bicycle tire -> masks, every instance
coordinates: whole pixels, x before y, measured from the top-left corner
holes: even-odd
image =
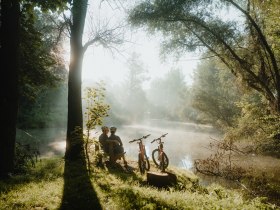
[[[148,172],[150,169],[150,165],[149,160],[146,154],[144,155],[145,161],[145,168]]]
[[[152,156],[153,162],[154,162],[156,166],[162,170],[166,169],[167,168],[169,164],[169,160],[165,152],[163,152],[163,163],[164,161],[163,168],[160,164],[160,162],[158,158],[159,154],[159,149],[155,149],[154,151],[153,149]]]

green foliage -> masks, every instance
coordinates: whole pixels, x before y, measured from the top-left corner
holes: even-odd
[[[178,121],[183,120],[190,119],[192,110],[188,106],[190,103],[190,93],[186,85],[185,80],[183,73],[180,69],[172,69],[166,74],[161,78],[153,80],[151,84],[150,88],[147,93],[147,97],[149,101],[150,117],[155,118],[162,118],[172,120],[176,120]]]
[[[58,56],[54,56],[55,54],[53,50],[56,46],[54,46],[54,42],[51,44],[44,38],[49,36],[47,34],[53,36],[54,30],[49,30],[46,35],[41,32],[43,27],[50,28],[49,23],[42,21],[48,16],[41,13],[37,10],[35,10],[31,13],[28,13],[26,7],[23,7],[21,18],[21,43],[20,47],[21,59],[20,71],[19,80],[21,88],[20,91],[21,100],[33,100],[37,97],[40,92],[42,88],[52,86],[58,82],[61,78],[60,77],[64,72],[64,68],[62,62]]]
[[[130,20],[133,25],[140,26],[145,26],[152,31],[161,31],[165,38],[164,46],[167,53],[172,52],[171,48],[177,52],[194,51],[207,52],[212,56],[218,57],[223,64],[237,77],[241,78],[244,84],[256,90],[266,98],[272,111],[279,113],[280,107],[280,101],[278,95],[280,95],[280,87],[279,64],[277,59],[277,49],[274,53],[272,46],[279,40],[275,35],[268,38],[264,35],[269,32],[263,24],[263,20],[266,20],[266,16],[254,4],[245,4],[229,0],[229,1],[186,0],[182,1],[173,0],[173,1],[156,0],[152,1],[141,1],[130,13]],[[220,12],[227,12],[227,8],[242,18],[225,18]],[[270,3],[263,3],[270,9],[274,7],[269,6]],[[279,23],[279,20],[275,22]]]
[[[67,87],[63,84],[57,87],[41,89],[36,98],[33,102],[21,101],[21,108],[18,117],[18,128],[38,128],[55,127],[59,127],[64,128],[66,124],[67,120]]]
[[[199,67],[195,76],[195,80],[192,91],[194,93],[193,100],[193,105],[200,113],[199,117],[202,122],[210,123],[227,132],[226,138],[232,141],[236,141],[240,139],[246,139],[252,141],[255,147],[252,151],[269,151],[275,154],[279,154],[279,118],[280,102],[279,45],[279,22],[277,5],[279,0],[274,2],[266,1],[251,1],[245,2],[228,0],[224,1],[191,0],[176,1],[152,0],[154,1],[140,1],[130,12],[129,20],[134,26],[145,27],[153,33],[160,31],[164,38],[163,51],[167,56],[174,51],[177,57],[188,51],[196,52],[210,58],[216,57],[214,63],[207,63]],[[234,17],[226,16],[225,13],[232,13]],[[253,91],[248,91],[254,89],[258,94],[257,98]],[[247,96],[246,100],[244,94],[247,90]]]
[[[39,152],[38,148],[31,148],[31,145],[29,144],[24,144],[24,145],[17,142],[16,141],[15,152],[14,169],[14,173],[25,173],[33,167],[35,167],[35,165],[39,159]]]
[[[195,72],[194,81],[192,88],[193,99],[192,102],[192,106],[199,111],[199,117],[202,122],[206,122],[216,126],[220,129],[225,130],[230,127],[233,126],[237,116],[239,115],[240,111],[239,107],[235,104],[240,100],[240,92],[238,89],[234,76],[230,73],[219,67],[215,62],[211,61],[203,61],[197,68]]]
[[[105,91],[104,84],[101,83],[96,85],[98,86],[94,88],[87,88],[86,91],[85,99],[86,103],[86,113],[85,111],[86,119],[86,128],[89,130],[95,129],[97,125],[98,126],[102,125],[102,124],[104,117],[108,117],[108,111],[110,110],[110,106],[109,105],[105,103]]]
[[[44,12],[52,11],[53,12],[57,12],[57,11],[61,12],[67,8],[67,3],[69,3],[69,1],[67,0],[58,0],[54,1],[42,0],[21,0],[21,3],[25,5],[28,8],[28,12],[32,12],[33,10],[33,8],[39,8]]]
[[[101,148],[100,141],[99,143],[98,139],[94,139],[93,142],[94,149],[93,156],[93,160],[94,166],[101,167],[103,166],[103,158],[105,157],[105,153],[104,152]]]
[[[108,113],[110,109],[110,107],[105,101],[105,92],[106,90],[103,83],[98,83],[96,87],[92,88],[88,88],[87,87],[85,96],[86,108],[85,116],[86,118],[86,126],[87,132],[84,136],[85,149],[86,159],[87,157],[88,170],[92,169],[91,168],[92,162],[93,162],[98,165],[102,160],[103,154],[99,148],[99,145],[97,139],[91,135],[90,131],[94,129],[98,126],[101,126],[103,122],[104,118],[109,116]],[[93,158],[93,160],[90,159]]]
[[[66,79],[66,72],[60,52],[59,31],[53,26],[60,23],[55,23],[51,21],[52,17],[57,14],[43,13],[37,9],[33,10],[32,5],[27,3],[22,5],[21,26],[21,43],[20,45],[21,61],[19,76],[20,93],[19,106],[18,126],[26,128],[38,128],[61,124],[66,122],[65,108],[66,100],[64,104],[62,100],[53,100],[57,98],[66,99],[66,91],[65,87],[61,87]]]
[[[241,115],[238,119],[236,125],[227,132],[226,137],[227,139],[242,140],[247,140],[247,142],[253,142],[253,147],[251,152],[264,152],[269,153],[273,155],[279,156],[280,148],[279,140],[280,126],[280,121],[279,115],[275,114],[271,114],[267,108],[266,103],[259,94],[255,93],[255,94],[251,93],[250,95],[244,95],[242,99],[238,104],[241,109]]]

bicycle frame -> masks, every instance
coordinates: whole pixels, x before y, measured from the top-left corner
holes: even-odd
[[[139,148],[138,157],[138,161],[140,172],[143,174],[145,171],[146,170],[148,171],[150,168],[149,160],[148,159],[146,153],[145,145],[143,144],[142,140],[148,137],[149,136],[151,135],[149,134],[145,136],[142,137],[142,138],[131,140],[133,141],[129,141],[129,143],[136,142],[138,143]]]
[[[163,143],[165,142],[161,142],[161,138],[159,141],[159,147],[158,145],[159,153],[159,158],[161,161],[162,162],[163,146]]]
[[[164,153],[163,147],[163,143],[165,142],[162,142],[161,137],[157,140],[156,141],[159,145],[158,146],[159,154],[158,155],[158,159],[160,162],[161,165],[163,161],[163,151]]]
[[[138,143],[139,145],[139,154],[142,160],[144,160],[144,156],[146,153],[145,145],[143,143],[141,139]]]

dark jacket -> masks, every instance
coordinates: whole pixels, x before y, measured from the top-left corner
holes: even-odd
[[[106,134],[102,133],[99,137],[99,141],[105,152],[108,152],[109,149],[107,144],[106,146],[106,141],[108,140],[108,136]]]

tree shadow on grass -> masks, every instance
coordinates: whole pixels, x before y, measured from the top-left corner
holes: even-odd
[[[86,162],[84,158],[73,161],[65,161],[64,178],[64,185],[62,202],[59,210],[73,210],[77,209],[82,210],[97,210],[102,209],[101,205],[97,196],[97,194],[93,187],[89,177],[86,165]]]

